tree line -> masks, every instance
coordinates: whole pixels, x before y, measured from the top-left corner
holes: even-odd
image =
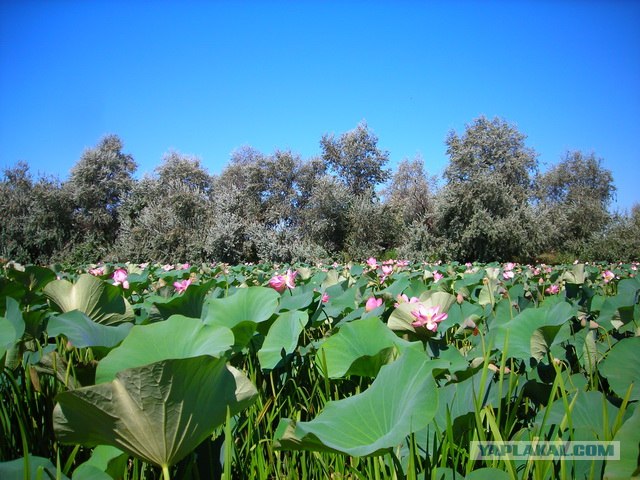
[[[478,117],[460,133],[451,131],[446,139],[448,162],[441,182],[429,174],[421,157],[401,161],[395,170],[388,169],[389,153],[378,148],[378,138],[364,122],[342,135],[324,135],[320,141],[321,154],[307,160],[288,150],[265,154],[250,147],[238,148],[220,174],[209,174],[199,158],[175,152],[167,153],[152,174],[136,180],[137,164],[116,135],[105,136],[94,148],[86,149],[64,182],[49,176],[34,178],[24,161],[4,170],[0,183],[0,206],[4,214],[0,227],[1,257],[26,263],[122,261],[145,262],[221,261],[230,263],[268,261],[279,262],[343,260],[361,260],[372,255],[423,260],[560,262],[574,259],[621,261],[638,260],[640,249],[640,205],[635,205],[630,212],[613,213],[609,210],[615,191],[612,174],[594,154],[571,150],[549,169],[541,174],[537,152],[525,145],[526,136],[502,118]]]

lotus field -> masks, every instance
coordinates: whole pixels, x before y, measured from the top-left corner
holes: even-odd
[[[301,479],[553,479],[628,478],[638,474],[640,447],[640,281],[636,276],[637,264],[576,264],[561,266],[506,264],[418,264],[370,259],[365,263],[322,265],[164,265],[105,264],[72,269],[0,263],[0,404],[0,479],[147,479],[280,478]],[[620,441],[620,460],[514,459],[503,456],[479,459],[472,453],[472,442],[508,441]]]

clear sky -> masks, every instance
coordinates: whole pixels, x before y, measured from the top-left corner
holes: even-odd
[[[138,176],[152,172],[169,149],[199,156],[210,173],[220,173],[233,150],[247,144],[265,153],[289,149],[306,158],[320,154],[319,140],[324,133],[345,133],[364,119],[379,138],[379,147],[390,151],[392,164],[420,153],[430,174],[441,174],[447,162],[444,141],[449,130],[461,131],[479,115],[502,117],[528,136],[527,144],[538,152],[543,169],[558,162],[567,149],[595,152],[612,171],[618,191],[614,208],[627,209],[640,200],[639,150],[640,134],[640,2],[634,1],[312,1],[199,1],[0,1],[0,169],[26,160],[33,173],[55,174],[63,180],[86,148],[93,147],[104,134],[117,133],[139,165]]]

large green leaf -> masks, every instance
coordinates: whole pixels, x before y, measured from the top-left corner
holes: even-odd
[[[604,480],[619,480],[636,479],[640,478],[640,408],[637,404],[631,417],[627,419],[616,433],[612,441],[620,441],[620,460],[608,460],[605,467],[604,476]]]
[[[44,286],[53,281],[56,280],[56,273],[48,268],[35,265],[27,265],[24,270],[12,269],[6,271],[6,276],[20,283],[30,292],[36,292],[42,290]]]
[[[258,358],[262,369],[273,369],[283,360],[284,356],[293,352],[296,348],[298,344],[298,339],[301,333],[308,321],[308,316],[307,312],[299,311],[288,311],[279,315],[270,328],[261,348],[258,352]]]
[[[95,322],[82,312],[75,310],[55,316],[49,320],[47,328],[48,336],[55,337],[62,334],[70,341],[73,346],[81,348],[86,347],[105,347],[110,348],[116,346],[126,337],[133,326],[130,322],[114,326],[104,325]]]
[[[274,289],[264,287],[254,286],[255,287],[241,288],[237,289],[235,293],[225,298],[213,299],[209,299],[206,303],[206,310],[203,314],[203,319],[206,324],[219,324],[231,328],[237,324],[246,321],[258,323],[262,322],[270,318],[277,309],[280,296]]]
[[[280,298],[279,311],[285,311],[302,310],[309,306],[312,301],[314,293],[312,288],[305,288],[305,286],[301,286],[282,294]]]
[[[119,372],[112,382],[61,393],[56,397],[57,403],[53,414],[54,428],[58,440],[64,443],[95,445],[112,445],[132,455],[162,467],[171,466],[186,456],[211,434],[215,427],[224,423],[229,408],[230,415],[234,415],[250,405],[257,394],[256,389],[244,374],[226,364],[225,360],[206,356],[167,360]]]
[[[321,370],[330,378],[340,378],[346,375],[376,376],[382,365],[388,363],[397,352],[397,347],[404,346],[407,342],[399,338],[377,317],[370,317],[344,324],[337,333],[330,337],[322,343],[316,355],[316,363]]]
[[[565,417],[570,418],[570,424],[573,429],[572,439],[581,441],[602,440],[610,438],[612,428],[618,413],[618,408],[612,404],[602,392],[594,391],[578,391],[570,400],[570,412],[568,412],[563,399],[557,400],[539,412],[533,424],[540,427],[545,420],[547,428],[555,428],[562,423]],[[565,420],[568,428],[569,423]]]
[[[49,459],[37,456],[29,455],[28,460],[29,476],[26,476],[25,467],[25,459],[21,458],[5,462],[0,462],[0,478],[9,480],[12,479],[21,480],[25,479],[34,480],[53,478],[60,478],[60,480],[68,480],[68,477],[62,474],[58,477],[56,477],[57,469]]]
[[[217,325],[205,325],[202,321],[193,318],[176,315],[167,320],[153,324],[134,326],[121,345],[110,352],[98,365],[96,373],[96,383],[106,382],[115,378],[117,372],[130,368],[136,367],[168,359],[188,358],[203,355],[218,357],[231,348],[234,341],[233,334],[228,328]]]
[[[328,301],[322,305],[327,316],[332,317],[337,317],[347,312],[355,309],[360,299],[361,293],[360,289],[354,286],[350,288],[347,281],[343,281],[343,282],[329,286],[326,288],[325,292],[329,297]]]
[[[167,319],[173,315],[182,315],[194,318],[200,318],[202,313],[205,298],[208,293],[215,284],[217,280],[213,279],[200,285],[196,284],[191,285],[181,294],[176,294],[170,298],[154,297],[150,299],[158,310],[163,319]]]
[[[48,283],[44,289],[45,295],[59,307],[62,312],[67,312],[78,310],[84,313],[95,322],[107,325],[113,325],[134,320],[134,314],[130,305],[123,297],[120,289],[89,274],[82,274],[74,284],[66,280],[58,280]]]
[[[564,273],[563,278],[567,283],[579,285],[584,283],[586,278],[585,271],[585,264],[574,264],[570,269]]]
[[[126,468],[129,456],[117,448],[109,445],[98,445],[93,449],[90,459],[77,467],[74,471],[72,476],[72,480],[110,480],[120,477]]]
[[[244,347],[252,337],[259,323],[266,321],[273,315],[278,307],[280,294],[271,288],[253,286],[255,287],[241,288],[228,297],[217,299],[208,299],[203,310],[203,323],[214,325],[220,325],[230,328],[234,334],[236,347]]]
[[[468,474],[465,478],[465,480],[510,480],[511,476],[506,471],[491,467],[487,467],[474,470]]]
[[[499,390],[497,385],[493,381],[493,372],[488,371],[484,376],[482,369],[463,381],[451,383],[439,388],[439,403],[437,412],[434,418],[434,423],[440,431],[444,431],[447,427],[449,421],[454,422],[457,418],[462,417],[472,412],[477,408],[481,409],[486,405],[498,406],[499,400]],[[506,389],[503,389],[502,395],[506,395]]]
[[[615,344],[605,358],[600,364],[598,368],[601,375],[606,378],[611,388],[619,397],[624,398],[629,387],[633,385],[631,393],[630,400],[640,400],[640,365],[640,337],[633,337],[624,339]]]
[[[498,325],[493,330],[491,341],[495,348],[507,353],[508,357],[519,358],[527,361],[531,357],[541,360],[554,342],[556,334],[560,331],[562,325],[575,315],[576,309],[567,302],[561,302],[549,307],[531,308],[525,310],[512,319]]]
[[[5,315],[0,318],[0,360],[2,360],[6,352],[14,347],[18,341],[22,338],[25,330],[25,325],[19,305],[17,301],[10,297],[7,297]],[[2,365],[0,362],[0,368]]]
[[[275,440],[275,448],[299,450],[333,451],[355,456],[375,455],[388,451],[401,443],[406,436],[425,427],[432,419],[438,407],[438,392],[432,374],[434,363],[429,361],[420,344],[406,349],[394,363],[382,367],[378,376],[369,389],[364,392],[342,400],[329,402],[321,413],[312,421],[295,423],[288,419],[283,419],[277,429]]]

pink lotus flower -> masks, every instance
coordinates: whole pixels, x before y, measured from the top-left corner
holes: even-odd
[[[503,278],[506,280],[513,279],[515,275],[513,271],[512,270],[508,270],[503,272]]]
[[[286,284],[285,279],[283,275],[274,275],[269,281],[269,286],[274,289],[280,293],[284,292],[286,288]]]
[[[299,272],[295,271],[287,270],[287,271],[285,275],[285,283],[287,287],[291,289],[295,288],[295,279],[298,273]]]
[[[419,303],[419,299],[417,297],[413,297],[409,298],[406,294],[399,294],[397,297],[397,302],[393,304],[396,309],[401,303]]]
[[[441,273],[437,271],[433,273],[434,284],[435,283],[436,283],[444,277],[445,276]]]
[[[95,276],[101,276],[105,274],[105,268],[104,266],[100,266],[98,267],[92,268],[88,270],[88,273]]]
[[[321,299],[322,303],[327,303],[329,300],[329,295],[325,292],[323,294]]]
[[[389,265],[383,265],[382,267],[382,271],[383,275],[387,276],[392,274],[393,272],[393,266]]]
[[[128,275],[127,276],[127,271],[124,269],[117,269],[114,273],[112,277],[114,281],[114,285],[116,286],[121,285],[124,289],[128,289],[129,287],[129,283],[127,279]]]
[[[286,275],[281,275],[275,274],[269,281],[269,286],[277,291],[281,294],[287,288],[293,289],[295,286],[295,278],[297,275],[297,271],[287,270]]]
[[[417,319],[411,325],[415,327],[424,327],[428,330],[435,332],[437,329],[438,324],[447,318],[448,314],[444,312],[439,312],[439,306],[427,307],[421,304],[417,309],[412,311],[411,314]]]
[[[550,295],[553,295],[558,293],[560,289],[559,285],[555,284],[552,285],[545,289],[545,292]]]
[[[173,269],[173,265],[167,264],[166,264],[162,266],[162,270],[167,271],[169,271]]]
[[[374,257],[370,257],[366,262],[368,266],[372,269],[376,269],[378,266],[377,261]]]
[[[366,301],[365,308],[365,312],[369,312],[381,306],[383,302],[382,298],[376,298],[372,296]]]
[[[506,271],[510,271],[514,269],[515,265],[514,263],[510,262],[509,262],[504,265],[504,270]]]
[[[184,263],[184,264],[177,266],[181,269],[185,270],[190,268],[190,264],[188,263]]]
[[[607,270],[601,274],[603,278],[605,283],[608,283],[615,278],[615,274],[611,271],[609,270]]]
[[[191,278],[183,280],[174,282],[174,287],[176,291],[176,292],[181,293],[185,292],[188,287],[192,282]]]

